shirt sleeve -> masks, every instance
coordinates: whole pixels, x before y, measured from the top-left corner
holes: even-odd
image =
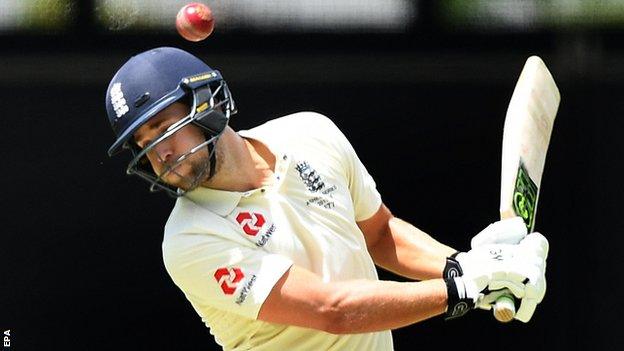
[[[329,138],[336,143],[344,165],[351,197],[353,202],[355,217],[355,221],[361,221],[369,218],[374,215],[382,204],[381,196],[376,187],[375,181],[361,161],[353,147],[347,138],[331,120],[323,115],[318,114],[328,127],[328,133],[333,137]]]
[[[356,221],[361,221],[372,217],[377,211],[381,205],[382,201],[381,196],[376,187],[376,183],[363,164],[355,152],[351,145],[347,141],[348,145],[348,155],[350,159],[348,163],[349,167],[348,171],[349,177],[349,188],[353,202]]]
[[[292,265],[292,261],[286,257],[261,250],[248,247],[221,237],[208,234],[178,233],[175,238],[163,244],[163,255],[165,266],[173,281],[184,293],[189,301],[195,305],[205,305],[256,320],[261,307],[274,285]]]

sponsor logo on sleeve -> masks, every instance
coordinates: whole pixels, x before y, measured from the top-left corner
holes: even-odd
[[[222,290],[225,295],[232,295],[235,291],[237,287],[239,282],[244,278],[244,275],[240,268],[232,267],[224,268],[216,269],[214,276],[217,282],[220,286]]]
[[[257,277],[256,275],[252,275],[244,284],[240,291],[239,295],[238,296],[235,301],[236,304],[240,305],[244,302],[251,291],[252,287],[256,281]]]
[[[253,286],[257,279],[257,275],[253,274],[243,281],[245,275],[240,268],[234,267],[224,267],[216,270],[214,276],[225,295],[233,295],[240,284],[243,284],[235,300],[235,304],[242,305],[250,293]]]

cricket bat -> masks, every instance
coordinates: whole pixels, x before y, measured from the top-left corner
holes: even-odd
[[[500,218],[504,219],[518,216],[522,217],[527,227],[528,233],[532,232],[534,227],[541,181],[552,130],[560,100],[560,94],[551,74],[542,60],[536,56],[531,56],[527,60],[517,82],[508,107],[504,124],[502,151],[500,209]],[[497,300],[493,310],[495,318],[501,322],[510,322],[516,314],[513,296],[502,296]]]

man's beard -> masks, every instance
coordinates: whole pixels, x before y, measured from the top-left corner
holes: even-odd
[[[206,182],[208,179],[210,171],[210,159],[209,154],[196,154],[181,164],[169,170],[164,170],[170,174],[165,178],[176,177],[167,182],[171,185],[182,189],[187,192],[191,191]],[[186,163],[186,167],[190,170],[184,175],[177,171],[181,166],[185,166],[184,163]],[[216,168],[215,173],[216,175]]]
[[[188,187],[184,188],[187,192],[193,190],[199,186],[207,180],[209,176],[210,168],[210,158],[207,156],[202,158],[196,162],[192,162],[191,166],[191,170],[186,178],[191,181]]]

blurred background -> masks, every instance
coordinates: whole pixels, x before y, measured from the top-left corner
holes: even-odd
[[[440,317],[393,332],[396,350],[441,348],[527,350],[614,350],[624,341],[618,329],[622,283],[617,270],[621,263],[623,217],[619,206],[623,198],[620,165],[624,148],[622,115],[624,108],[624,0],[430,0],[206,0],[216,19],[215,33],[199,44],[185,41],[175,33],[175,15],[185,0],[0,0],[0,114],[2,169],[2,236],[0,242],[0,331],[10,330],[12,350],[218,350],[212,336],[166,273],[161,258],[162,228],[174,201],[163,194],[148,194],[146,182],[124,175],[128,154],[109,159],[105,152],[114,139],[104,112],[104,95],[111,76],[132,55],[156,46],[177,46],[189,51],[224,73],[241,112],[230,120],[234,129],[246,129],[273,118],[298,111],[313,110],[330,116],[349,138],[378,184],[384,200],[394,213],[458,249],[467,251],[470,237],[498,217],[501,136],[506,108],[525,59],[535,53],[543,58],[558,83],[562,97],[544,175],[536,227],[550,238],[547,294],[530,323],[497,324],[488,312],[474,312],[466,318],[445,323]],[[381,270],[382,279],[402,279]]]

